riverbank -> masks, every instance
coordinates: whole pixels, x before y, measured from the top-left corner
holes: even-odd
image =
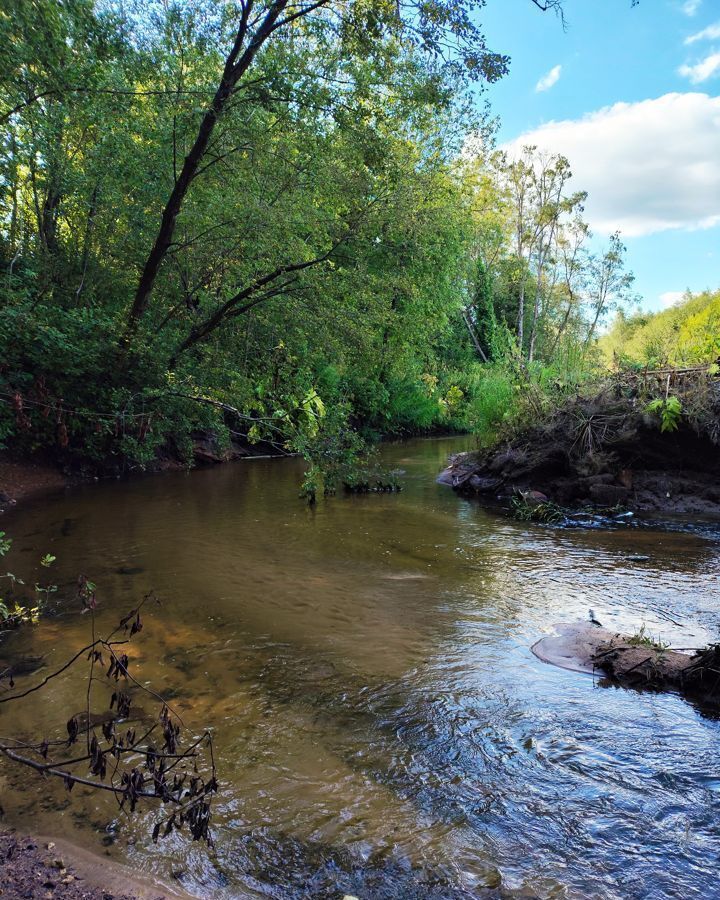
[[[560,406],[498,444],[478,451],[456,455],[437,479],[461,493],[492,505],[523,501],[530,507],[548,503],[568,512],[590,508],[601,510],[625,510],[676,515],[720,517],[720,380],[705,367],[694,370],[653,373],[625,373],[602,383],[587,395],[573,396]]]
[[[133,473],[110,466],[85,465],[69,467],[48,456],[28,457],[4,450],[0,455],[0,513],[26,499],[56,492],[75,485],[97,481],[106,478],[118,478]],[[236,460],[290,455],[263,443],[252,445],[246,442],[232,440],[227,447],[221,446],[216,435],[210,432],[198,432],[193,438],[191,468],[199,468]],[[148,474],[159,474],[164,472],[186,470],[189,464],[170,452],[163,452],[144,470]]]
[[[110,859],[105,859],[64,841],[34,837],[14,831],[0,831],[0,893],[4,900],[92,900],[165,900],[172,897],[189,897],[181,892],[142,878],[128,868]]]
[[[61,490],[82,480],[80,477],[73,477],[66,474],[56,465],[50,462],[38,460],[25,460],[5,453],[0,455],[0,510],[8,507],[28,498]]]

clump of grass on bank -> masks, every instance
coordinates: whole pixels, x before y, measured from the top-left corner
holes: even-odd
[[[646,626],[644,623],[638,631],[627,639],[627,644],[636,647],[641,647],[659,652],[665,652],[670,646],[670,644],[651,638],[646,632]]]
[[[510,507],[513,518],[521,521],[555,525],[561,524],[567,519],[567,511],[562,507],[551,501],[543,501],[536,503],[530,503],[521,496],[516,496],[511,499]]]

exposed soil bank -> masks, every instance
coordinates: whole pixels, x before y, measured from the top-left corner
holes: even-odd
[[[592,474],[579,474],[569,463],[561,447],[548,448],[545,456],[542,449],[529,460],[524,451],[507,446],[493,454],[475,452],[460,454],[452,458],[449,466],[438,476],[438,481],[450,486],[460,494],[473,497],[488,504],[506,503],[513,496],[526,496],[531,501],[549,500],[569,509],[620,507],[641,512],[658,512],[667,514],[720,516],[720,449],[713,448],[717,459],[707,461],[709,471],[705,472],[691,468],[704,458],[689,445],[687,452],[687,468],[645,469],[637,457],[631,467],[615,465],[603,472]]]
[[[662,420],[648,411],[648,397],[656,396],[646,384],[626,377],[603,386],[594,397],[574,397],[557,411],[510,440],[492,449],[457,455],[438,479],[460,492],[490,503],[505,501],[514,495],[527,496],[532,503],[547,500],[565,508],[622,508],[640,511],[720,516],[720,381],[704,371],[669,373],[660,394],[667,397],[667,391],[682,398],[682,417],[671,424],[672,430],[661,431]]]
[[[628,687],[676,691],[690,698],[716,704],[720,698],[720,648],[716,645],[689,653],[681,652],[657,645],[645,639],[616,633],[589,623],[573,623],[554,626],[555,634],[540,639],[532,648],[533,653],[543,661],[575,671],[591,673],[602,673],[615,682]]]
[[[0,894],[9,900],[89,900],[152,900],[186,895],[142,879],[125,867],[113,861],[103,859],[63,841],[34,838],[11,831],[0,831]]]

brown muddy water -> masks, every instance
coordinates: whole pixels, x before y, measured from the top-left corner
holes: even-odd
[[[587,618],[589,608],[606,627],[635,631],[643,622],[651,635],[685,648],[720,637],[720,545],[713,527],[683,533],[643,529],[555,530],[508,521],[459,498],[434,481],[449,452],[464,448],[459,439],[385,445],[385,461],[406,471],[402,494],[333,498],[308,509],[296,496],[302,465],[298,460],[255,460],[207,470],[77,488],[51,500],[34,501],[4,517],[1,525],[15,540],[7,566],[31,582],[43,574],[35,562],[43,552],[57,555],[58,608],[37,626],[4,637],[0,658],[38,653],[55,663],[87,642],[89,622],[77,611],[70,586],[80,571],[98,583],[102,628],[152,588],[163,598],[163,606],[149,608],[134,650],[135,676],[171,698],[193,734],[212,726],[222,784],[215,812],[215,856],[177,834],[153,846],[150,813],[128,823],[111,800],[18,774],[5,762],[0,769],[5,821],[68,840],[181,886],[193,896],[219,898],[459,898],[472,897],[623,898],[718,897],[717,868],[720,851],[720,722],[677,697],[603,687],[591,677],[544,665],[529,649],[555,622]],[[61,735],[70,707],[84,708],[82,680],[70,675],[54,681],[39,706],[9,704],[0,710],[0,733]]]

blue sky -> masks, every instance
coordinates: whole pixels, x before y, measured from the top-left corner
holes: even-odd
[[[647,309],[659,309],[685,290],[720,289],[720,0],[643,0],[633,9],[629,0],[565,0],[566,31],[553,13],[541,13],[527,0],[489,0],[481,18],[491,49],[511,55],[510,74],[486,91],[494,113],[500,117],[499,143],[517,147],[527,142],[568,156],[575,174],[573,188],[590,191],[586,214],[600,244],[608,233],[619,227],[628,248],[628,262]]]

